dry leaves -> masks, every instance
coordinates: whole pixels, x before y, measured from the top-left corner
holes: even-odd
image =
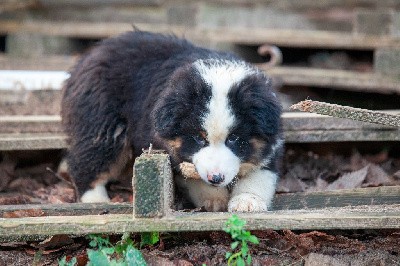
[[[375,155],[361,156],[358,152],[354,152],[349,158],[337,155],[332,155],[320,156],[310,152],[306,154],[300,154],[294,151],[288,151],[286,158],[287,162],[286,168],[286,172],[279,182],[277,188],[277,192],[283,193],[292,192],[319,191],[346,189],[351,189],[365,187],[400,185],[400,171],[395,167],[399,167],[394,159],[389,158],[388,153],[385,151]]]

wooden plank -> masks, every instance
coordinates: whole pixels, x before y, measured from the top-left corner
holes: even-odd
[[[300,193],[288,193],[275,195],[273,203],[273,209],[276,210],[305,209],[335,207],[357,206],[364,205],[400,204],[400,186],[385,186],[381,187],[349,189],[329,191],[324,191]]]
[[[12,115],[8,116],[0,116],[0,134],[3,133],[57,133],[62,132],[61,120],[61,116],[51,115],[34,115],[30,116],[20,115]]]
[[[56,55],[41,57],[39,61],[37,58],[23,58],[11,56],[4,55],[0,55],[0,70],[20,70],[43,71],[67,71],[72,68],[78,57],[72,56],[56,56]]]
[[[232,213],[175,213],[172,215],[161,218],[133,218],[131,214],[89,215],[85,216],[41,217],[15,218],[0,218],[0,240],[7,241],[14,239],[34,238],[38,239],[46,236],[59,234],[80,235],[96,233],[151,232],[206,231],[222,230],[225,223]],[[317,210],[304,210],[276,211],[261,213],[240,213],[239,216],[247,221],[246,228],[252,230],[265,230],[269,229],[278,230],[288,229],[295,230],[366,229],[400,229],[400,205],[380,206],[332,208]]]
[[[326,88],[337,88],[350,91],[371,92],[375,92],[387,94],[395,93],[400,94],[400,81],[395,78],[378,73],[363,73],[352,71],[336,70],[320,69],[300,67],[282,67],[268,68],[261,64],[257,64],[258,67],[263,70],[271,77],[279,80],[283,84],[293,86],[308,86]],[[15,63],[10,63],[14,60],[10,57],[8,60],[0,57],[0,81],[0,89],[13,90],[23,88],[35,90],[48,89],[60,90],[64,79],[68,77],[68,73],[63,71],[50,71],[54,69],[69,69],[75,60],[71,58],[63,60],[59,60],[60,64],[65,61],[66,63],[58,66],[57,59],[50,59],[48,65],[45,59],[42,64],[35,64],[33,60],[27,60],[25,67],[18,67],[26,71],[21,71],[1,70],[2,69],[9,69],[13,66],[24,65],[21,59]],[[36,71],[42,68],[49,71],[37,72]]]
[[[325,191],[301,193],[292,193],[276,194],[273,203],[273,210],[309,209],[316,208],[339,207],[369,205],[381,205],[400,204],[400,186],[383,187],[361,188],[345,190]],[[34,210],[38,213],[42,212],[43,216],[61,216],[84,215],[124,214],[131,214],[133,209],[133,203],[66,203],[64,204],[36,204],[14,205],[0,205],[0,217],[4,217],[15,212],[26,212],[28,215],[30,210]]]
[[[93,215],[116,214],[132,214],[132,203],[73,203],[67,204],[35,204],[13,205],[0,205],[0,217],[4,217],[11,214],[17,212],[30,214],[28,213],[33,210],[37,213],[42,212],[43,216],[66,216]]]
[[[333,88],[339,88],[345,90],[365,92],[375,92],[388,94],[395,93],[400,94],[400,81],[395,78],[386,76],[379,73],[362,73],[354,71],[309,68],[301,67],[277,67],[269,69],[261,64],[256,65],[270,76],[279,79],[284,85],[299,86],[305,86]]]
[[[380,47],[400,47],[400,39],[387,36],[376,36],[356,35],[351,33],[322,31],[315,31],[276,29],[256,28],[232,28],[228,27],[204,28],[190,28],[182,26],[147,24],[135,23],[134,26],[141,30],[171,34],[172,33],[178,36],[183,36],[188,39],[194,41],[207,41],[234,43],[239,44],[258,45],[267,43],[280,46],[293,47],[307,47],[331,49],[362,49],[370,50]],[[40,21],[32,21],[27,22],[8,20],[0,20],[0,34],[8,34],[18,32],[30,32],[47,35],[98,39],[117,35],[133,29],[132,25],[128,23],[76,22]]]
[[[55,149],[63,149],[67,147],[67,137],[62,133],[45,133],[33,134],[29,133],[27,134],[0,134],[0,150],[4,151],[15,150],[32,150]]]
[[[300,113],[283,113],[283,125],[285,137],[287,143],[304,143],[327,142],[366,141],[400,141],[400,129],[344,119],[334,118],[314,114]],[[28,150],[51,149],[62,149],[67,147],[67,137],[63,132],[60,124],[61,118],[57,116],[0,116],[0,150]],[[394,115],[400,111],[392,111]]]

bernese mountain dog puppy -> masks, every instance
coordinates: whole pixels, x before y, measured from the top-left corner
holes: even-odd
[[[257,212],[267,210],[273,197],[278,176],[278,165],[283,147],[280,115],[281,105],[272,89],[270,80],[264,73],[230,53],[214,51],[198,47],[185,40],[176,37],[139,31],[133,31],[103,41],[82,57],[72,71],[63,89],[62,112],[62,121],[69,138],[69,153],[67,159],[70,173],[76,183],[82,202],[93,202],[110,201],[105,187],[108,180],[119,176],[127,169],[132,169],[133,160],[152,144],[154,149],[164,149],[169,153],[173,167],[182,162],[189,162],[194,164],[202,180],[186,180],[176,177],[176,185],[196,207],[204,206],[208,211],[224,211]]]

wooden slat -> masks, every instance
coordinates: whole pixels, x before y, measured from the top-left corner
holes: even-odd
[[[288,193],[275,195],[273,206],[273,210],[307,209],[317,208],[336,207],[356,206],[363,205],[400,204],[400,186],[384,186],[382,187],[348,189],[329,191],[324,191],[300,193]]]
[[[378,73],[361,73],[353,71],[335,70],[294,67],[276,67],[270,69],[261,64],[256,65],[270,76],[279,80],[283,84],[293,86],[309,86],[323,88],[338,88],[343,90],[367,92],[375,92],[387,94],[394,93],[400,94],[400,81],[392,77],[388,77]],[[69,75],[65,72],[61,71],[42,72],[37,70],[65,70],[70,69],[75,61],[75,58],[50,58],[48,64],[46,59],[41,63],[36,63],[32,60],[27,59],[26,64],[21,58],[15,61],[11,58],[5,57],[0,57],[0,89],[5,89],[9,90],[21,88],[39,90],[48,88],[55,89],[61,89],[63,80]],[[18,68],[25,71],[19,72],[10,70]]]
[[[36,58],[22,58],[14,56],[8,56],[4,54],[0,56],[0,70],[20,70],[43,71],[67,71],[72,68],[78,58],[74,56],[57,56],[53,55],[44,57],[39,60]]]
[[[13,205],[0,205],[0,217],[6,217],[11,214],[16,212],[29,214],[30,212],[35,211],[34,213],[38,213],[42,212],[43,216],[66,216],[93,215],[116,214],[132,214],[132,203],[66,203],[64,204],[35,204]]]
[[[282,210],[305,209],[335,207],[357,206],[366,205],[381,205],[400,204],[400,186],[390,186],[388,187],[382,187],[362,188],[342,190],[301,193],[287,193],[275,195],[272,208],[274,210]],[[11,214],[16,212],[29,214],[30,213],[41,213],[45,216],[61,216],[84,215],[119,214],[128,214],[132,213],[133,207],[132,203],[66,203],[64,204],[36,204],[14,205],[0,205],[0,217],[6,217]]]
[[[67,138],[63,133],[45,133],[33,134],[27,133],[25,134],[0,134],[0,150],[6,151],[11,150],[32,150],[55,149],[62,149],[68,147],[66,142]]]
[[[40,217],[16,218],[0,218],[0,240],[8,241],[12,239],[41,238],[45,236],[60,234],[79,235],[94,233],[109,233],[142,232],[208,231],[221,230],[232,213],[175,213],[162,218],[133,218],[133,214],[90,215],[86,216]],[[238,215],[247,222],[246,228],[253,230],[265,230],[269,229],[278,230],[286,229],[297,230],[364,229],[400,229],[400,205],[355,207],[341,208],[330,208],[318,210],[301,210],[277,211],[262,213],[242,213]]]
[[[258,64],[258,67],[264,70],[271,77],[279,79],[284,85],[301,86],[307,86],[327,88],[339,88],[345,90],[367,92],[375,92],[388,94],[392,93],[396,93],[400,94],[400,81],[392,77],[385,76],[378,73],[362,73],[353,71],[320,69],[300,67],[277,67],[270,69],[266,68],[262,64]]]
[[[285,134],[286,142],[291,143],[339,142],[352,141],[400,141],[400,129],[384,126],[325,116],[313,114],[301,113],[283,113],[283,126]],[[58,116],[0,116],[0,150],[27,150],[50,149],[61,149],[67,147],[67,138],[63,132],[60,123],[62,119]],[[399,113],[399,111],[392,111],[389,113]]]
[[[179,26],[147,24],[135,24],[136,27],[142,30],[165,33],[173,33],[179,36],[184,36],[188,39],[193,41],[210,40],[217,42],[224,42],[240,44],[257,45],[267,43],[280,46],[297,47],[304,47],[344,49],[374,49],[378,47],[400,47],[400,40],[389,36],[371,36],[357,35],[350,33],[321,31],[288,30],[276,29],[254,28],[232,28],[228,27],[208,28],[190,28]],[[30,32],[51,35],[71,37],[90,38],[103,38],[113,36],[133,29],[131,24],[127,23],[75,22],[41,21],[31,21],[27,22],[7,20],[0,20],[0,34],[8,34],[18,32]]]

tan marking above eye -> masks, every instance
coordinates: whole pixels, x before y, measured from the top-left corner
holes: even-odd
[[[251,140],[249,141],[251,145],[252,145],[254,149],[258,151],[258,150],[262,150],[266,145],[266,142],[263,140],[256,138],[251,138],[253,139],[249,139]]]
[[[207,132],[203,131],[200,131],[199,134],[204,140],[207,140]]]
[[[182,139],[179,137],[176,138],[172,140],[168,140],[167,142],[169,146],[175,149],[177,149],[181,148],[182,144]]]
[[[266,144],[267,143],[263,140],[256,138],[251,138],[249,142],[252,146],[254,150],[251,156],[250,161],[253,163],[258,164],[261,162],[262,158],[261,159],[263,150],[265,148]]]

